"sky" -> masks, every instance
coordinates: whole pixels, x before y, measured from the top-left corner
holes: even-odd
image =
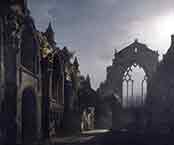
[[[89,74],[91,78],[92,87],[96,89],[98,88],[100,83],[106,79],[106,67],[111,65],[114,54],[114,49],[120,50],[132,43],[137,38],[139,42],[144,43],[153,50],[158,51],[160,55],[165,54],[170,45],[170,35],[174,33],[174,0],[28,0],[28,6],[34,19],[37,29],[44,32],[51,20],[54,30],[55,30],[57,45],[61,47],[66,46],[71,50],[74,51],[79,60],[81,74],[85,75]]]

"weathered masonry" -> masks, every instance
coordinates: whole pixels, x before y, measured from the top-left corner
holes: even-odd
[[[122,105],[123,108],[132,108],[143,106],[145,103],[146,95],[148,91],[148,87],[149,83],[152,78],[153,74],[156,70],[158,63],[158,53],[157,51],[153,51],[146,46],[146,45],[141,43],[136,40],[134,42],[125,48],[118,52],[116,50],[114,57],[113,62],[111,66],[107,67],[107,75],[106,80],[102,83],[101,84],[99,89],[98,90],[100,95],[107,97],[109,93],[110,94],[117,96],[117,100],[119,100]],[[117,106],[112,105],[112,125],[114,129],[114,124],[118,124],[118,117]],[[123,112],[119,115],[124,114],[128,114],[127,115],[123,115],[125,119],[122,120],[134,120],[130,118],[133,118],[130,112],[124,113]],[[137,72],[140,71],[140,73]]]

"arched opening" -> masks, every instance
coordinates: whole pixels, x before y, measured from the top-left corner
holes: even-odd
[[[33,89],[31,88],[28,88],[24,89],[22,96],[22,139],[23,143],[29,143],[33,142],[36,138],[37,126],[37,120],[36,118],[37,114],[36,101],[36,97]]]
[[[84,109],[81,116],[81,130],[83,131],[90,130],[94,129],[95,113],[95,108],[93,107],[88,107]]]
[[[123,76],[122,88],[122,92],[123,106],[125,107],[129,107],[133,106],[135,107],[140,106],[144,104],[145,96],[146,98],[147,88],[147,76],[143,68],[138,65],[139,64],[134,63],[132,66],[128,67]]]
[[[56,103],[61,104],[61,105],[64,104],[63,91],[63,79],[62,70],[62,66],[61,57],[59,55],[61,54],[56,54],[54,55],[53,64],[53,72],[52,83],[52,87],[53,85],[52,90],[53,96],[56,101]]]
[[[37,66],[39,62],[37,55],[38,48],[37,43],[35,39],[34,35],[32,31],[33,31],[33,28],[32,27],[27,25],[24,30],[22,34],[21,49],[21,64],[29,70],[34,73],[38,73],[38,66]],[[29,24],[28,22],[27,24]]]

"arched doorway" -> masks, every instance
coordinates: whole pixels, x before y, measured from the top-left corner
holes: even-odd
[[[147,76],[143,68],[138,65],[139,64],[134,63],[134,64],[129,67],[128,67],[123,76],[122,89],[122,93],[123,105],[124,107],[128,107],[135,106],[133,107],[142,106],[144,103],[147,91]]]
[[[81,131],[91,130],[94,129],[95,117],[95,108],[93,107],[88,107],[84,109],[81,116]]]
[[[33,89],[29,87],[29,88],[24,89],[23,93],[22,94],[22,140],[24,144],[26,143],[30,143],[34,141],[36,139],[37,125],[37,121],[36,117],[37,115],[36,100],[36,96],[34,90],[35,89]]]

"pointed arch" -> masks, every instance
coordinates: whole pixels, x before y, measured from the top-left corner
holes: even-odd
[[[28,87],[24,89],[22,95],[22,137],[23,143],[29,143],[34,141],[36,137],[37,129],[37,112],[36,95],[34,89],[32,87]]]
[[[124,72],[122,85],[123,89],[122,87],[123,93],[122,91],[123,97],[123,105],[128,107],[129,106],[136,106],[143,105],[144,100],[146,96],[147,88],[147,77],[145,72],[143,68],[137,64],[135,63],[133,64],[127,68],[128,69]]]

